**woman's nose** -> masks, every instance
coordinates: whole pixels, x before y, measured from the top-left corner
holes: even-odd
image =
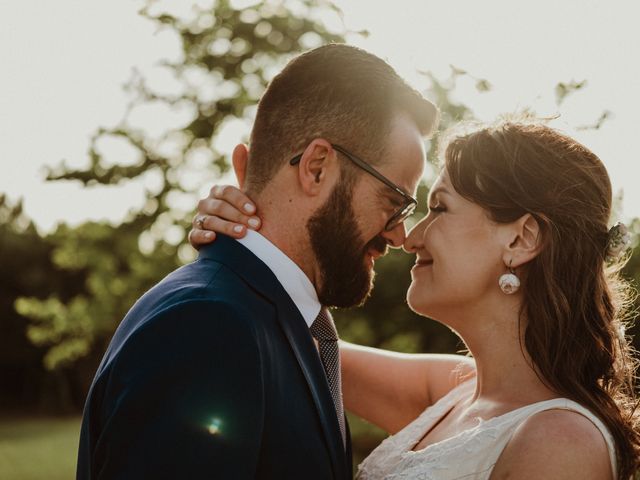
[[[405,240],[403,244],[403,249],[408,253],[414,253],[420,246],[422,244],[424,231],[427,225],[427,217],[425,216],[422,220],[417,223],[409,232],[406,236]]]

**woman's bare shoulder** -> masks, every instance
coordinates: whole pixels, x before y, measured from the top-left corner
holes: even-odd
[[[586,417],[575,411],[560,409],[551,409],[533,414],[519,425],[498,460],[492,473],[491,480],[552,478],[560,480],[613,480],[607,443],[596,425]]]

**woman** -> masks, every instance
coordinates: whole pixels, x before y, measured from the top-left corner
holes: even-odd
[[[621,262],[611,259],[623,249],[627,236],[621,225],[608,229],[612,198],[608,173],[597,156],[572,139],[544,125],[506,122],[454,137],[445,147],[443,169],[429,196],[429,213],[408,234],[403,249],[417,255],[407,299],[412,310],[447,325],[462,338],[473,357],[450,355],[404,355],[346,344],[341,347],[345,408],[392,433],[359,467],[360,479],[464,479],[541,478],[568,479],[628,479],[638,466],[640,441],[633,383],[636,363],[624,334],[624,313],[629,294],[617,274]],[[235,236],[242,236],[249,219],[239,211],[250,200],[234,189],[223,189],[222,202],[201,202],[201,213],[216,217],[208,225]],[[207,243],[202,231],[194,230],[191,236],[193,244]]]

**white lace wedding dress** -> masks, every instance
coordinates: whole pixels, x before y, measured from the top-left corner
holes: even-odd
[[[459,480],[488,480],[494,465],[515,430],[526,418],[540,411],[551,409],[566,409],[578,412],[588,418],[599,428],[608,445],[613,475],[616,479],[616,463],[614,441],[607,428],[594,414],[574,401],[564,398],[553,399],[532,404],[486,420],[478,419],[478,425],[449,438],[430,445],[423,449],[415,452],[411,450],[422,438],[464,395],[468,395],[477,380],[473,378],[456,387],[432,406],[426,409],[419,417],[398,433],[387,438],[360,464],[356,478],[360,480]]]

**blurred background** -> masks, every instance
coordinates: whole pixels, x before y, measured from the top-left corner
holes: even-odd
[[[121,318],[142,293],[172,270],[196,257],[186,238],[196,203],[215,182],[233,183],[228,160],[234,144],[247,140],[257,100],[270,80],[294,54],[332,41],[359,45],[384,58],[443,111],[442,129],[466,119],[492,120],[501,113],[527,110],[554,119],[551,124],[579,139],[600,156],[609,169],[616,194],[616,211],[611,221],[625,220],[633,233],[633,253],[623,273],[637,283],[640,278],[640,168],[634,140],[640,132],[640,62],[638,58],[640,5],[632,0],[601,2],[580,0],[524,2],[418,1],[225,0],[84,2],[79,0],[0,2],[0,58],[3,70],[0,89],[0,479],[65,479],[74,477],[80,418],[85,396],[100,358]],[[375,292],[365,307],[335,313],[343,339],[404,352],[457,352],[463,346],[447,328],[409,312],[405,300],[412,257],[395,251],[378,263]],[[357,463],[384,438],[383,432],[353,417],[351,421]],[[437,172],[435,153],[437,137],[428,143],[430,164],[419,192],[423,216],[429,185]]]

